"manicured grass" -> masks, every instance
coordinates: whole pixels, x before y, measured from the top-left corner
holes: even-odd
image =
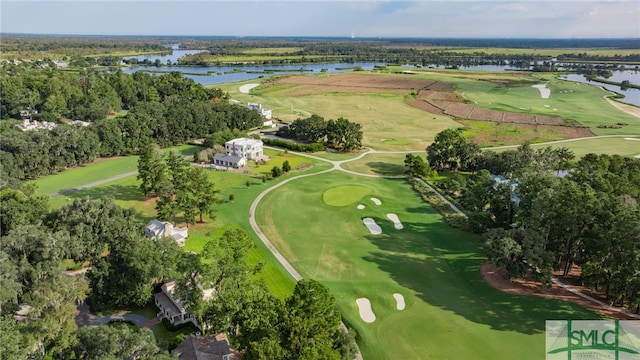
[[[570,303],[531,297],[507,295],[488,286],[479,275],[479,268],[485,258],[480,247],[479,239],[447,226],[440,215],[411,190],[404,180],[366,178],[332,172],[298,180],[268,194],[257,210],[257,220],[265,233],[303,277],[317,279],[330,288],[347,325],[355,328],[359,335],[358,343],[365,359],[404,359],[425,358],[448,359],[502,359],[506,358],[537,359],[544,357],[544,319],[599,318],[597,314]],[[355,183],[375,190],[358,201],[367,207],[358,211],[355,203],[350,206],[337,207],[324,204],[321,196],[327,189]],[[377,320],[369,325],[360,319],[355,300],[361,297],[370,298]],[[361,221],[363,217],[372,217],[383,229],[382,235],[371,235]],[[397,214],[405,227],[397,231],[386,217],[387,212]],[[404,311],[397,310],[392,293],[403,294],[407,305]],[[383,205],[376,206],[368,197],[378,197]]]
[[[137,170],[138,156],[129,156],[125,157],[120,157],[100,159],[93,163],[84,166],[63,171],[57,174],[45,176],[40,178],[35,181],[38,186],[38,193],[48,195],[67,189],[69,189],[117,175]]]
[[[254,162],[249,161],[250,173],[261,176],[263,175],[267,176],[271,175],[271,169],[275,166],[282,168],[283,162],[288,161],[293,172],[299,171],[303,171],[311,166],[311,160],[307,158],[288,153],[286,150],[279,150],[265,149],[264,154],[269,156],[269,161],[265,164],[257,164]]]
[[[64,190],[70,189],[121,174],[136,171],[137,169],[138,156],[128,156],[124,157],[103,158],[98,159],[92,163],[83,166],[62,171],[56,174],[39,178],[35,181],[38,186],[38,193],[48,195]],[[164,151],[171,151],[176,150],[185,156],[190,156],[203,148],[195,145],[182,145],[165,149]]]
[[[365,186],[355,185],[342,185],[330,188],[323,192],[322,199],[325,204],[332,206],[344,206],[351,205],[372,192],[374,190]]]
[[[485,81],[448,78],[454,85],[456,92],[461,93],[475,105],[492,110],[504,111],[517,113],[556,116],[576,121],[587,127],[597,135],[634,134],[640,134],[640,120],[615,108],[607,102],[604,96],[612,94],[594,86],[555,79],[552,75],[546,75],[539,77],[539,84],[546,83],[551,92],[550,97],[546,99],[541,98],[539,91],[531,86],[513,87],[504,87]],[[625,123],[629,124],[619,129],[601,129],[596,126],[603,124],[615,124],[617,123]],[[447,77],[441,80],[447,81]]]
[[[627,140],[624,138],[633,138],[629,136],[620,136],[618,137],[584,139],[552,144],[532,144],[534,148],[550,146],[554,148],[566,147],[574,152],[577,158],[589,153],[628,156],[633,156],[640,155],[640,140]],[[516,147],[503,147],[505,148],[495,149],[497,151],[501,151],[508,148],[512,149]],[[640,137],[634,137],[639,139]]]
[[[357,160],[345,162],[341,164],[341,167],[347,170],[370,175],[377,175],[394,176],[403,175],[406,169],[404,162],[406,154],[396,153],[391,154],[379,153],[370,153]],[[424,159],[426,158],[426,151],[413,153],[420,156]]]

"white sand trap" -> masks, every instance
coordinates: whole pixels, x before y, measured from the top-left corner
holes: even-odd
[[[375,315],[371,307],[371,304],[368,298],[358,298],[356,301],[357,304],[359,309],[359,314],[362,319],[367,323],[371,323],[375,321],[376,319]]]
[[[380,205],[383,203],[378,199],[376,198],[370,198],[370,200],[374,202],[374,204],[379,206]]]
[[[365,205],[361,204],[360,203],[357,207],[357,209],[364,209],[365,207]]]
[[[253,83],[251,84],[246,84],[239,87],[239,91],[242,93],[247,94],[251,91],[250,90],[260,85],[261,84],[257,84]]]
[[[636,156],[633,157],[635,158],[639,158],[640,160],[640,155],[636,155]]]
[[[640,138],[624,138],[624,140],[633,140],[640,141]]]
[[[544,107],[549,108],[550,108],[550,105],[544,105]]]
[[[405,301],[403,295],[398,293],[394,293],[393,295],[394,299],[395,297],[397,310],[404,310],[405,308]]]
[[[542,98],[546,99],[550,97],[551,90],[549,88],[548,89],[546,84],[540,84],[536,85],[532,85],[532,87],[536,88],[539,90],[541,97]]]
[[[402,229],[403,229],[403,225],[400,221],[398,216],[396,214],[392,213],[388,213],[387,216],[394,224],[395,229],[399,230]]]
[[[367,227],[371,234],[376,235],[381,234],[382,230],[380,226],[376,224],[374,219],[370,218],[364,218],[363,221],[364,225]]]

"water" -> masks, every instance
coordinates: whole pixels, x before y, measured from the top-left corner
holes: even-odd
[[[624,98],[618,100],[618,101],[638,106],[640,106],[640,89],[630,88],[626,90],[621,90],[620,86],[606,84],[587,80],[584,75],[578,74],[569,74],[561,76],[562,79],[603,87],[607,90],[623,95],[624,95]],[[625,71],[625,72],[616,71],[613,75],[617,75],[615,80],[613,76],[608,79],[612,81],[616,81],[628,80],[632,83],[639,84],[633,80],[634,76],[640,76],[638,72]],[[622,74],[615,74],[617,73],[624,73]]]
[[[376,65],[381,66],[385,65],[381,63],[329,63],[327,64],[307,64],[277,65],[253,66],[240,65],[224,66],[191,67],[183,66],[168,66],[155,67],[135,66],[123,68],[123,72],[131,74],[137,71],[155,70],[166,71],[178,71],[183,72],[183,76],[192,79],[198,83],[205,85],[244,81],[259,78],[263,76],[306,74],[317,74],[322,73],[321,69],[326,69],[326,73],[352,72],[354,68],[358,66],[365,70],[373,70]],[[270,70],[278,70],[272,73],[265,73]]]
[[[298,64],[253,66],[239,65],[198,67],[194,66],[134,66],[122,68],[124,72],[131,74],[137,71],[155,70],[164,71],[177,71],[182,72],[184,77],[192,79],[196,82],[205,85],[244,81],[259,78],[265,76],[307,74],[320,74],[324,68],[326,73],[352,72],[354,67],[358,66],[365,70],[373,70],[374,66],[383,66],[387,64],[379,63],[361,62],[355,63]],[[560,77],[567,80],[599,86],[625,96],[619,101],[640,106],[640,90],[631,88],[626,90],[621,90],[619,86],[587,81],[583,75],[577,74],[571,74]],[[166,64],[168,59],[171,63],[176,63],[178,59],[186,55],[202,52],[202,50],[179,50],[179,44],[170,45],[174,53],[163,55],[144,55],[125,57],[124,59],[138,58],[138,62],[148,58],[152,63],[158,58],[162,64]],[[613,71],[612,75],[608,80],[618,82],[628,80],[634,84],[640,84],[640,71],[633,70]],[[496,71],[515,71],[523,69],[511,67],[507,65],[477,65],[473,66],[460,66],[459,70]],[[433,64],[422,69],[431,68],[442,69],[446,66]],[[270,70],[278,70],[271,73],[264,72]]]
[[[202,50],[179,50],[172,46],[173,50],[173,54],[166,54],[160,55],[156,54],[148,55],[143,55],[131,56],[123,57],[123,60],[127,60],[135,58],[140,62],[147,59],[152,63],[159,59],[162,64],[166,64],[168,59],[171,63],[175,63],[180,58],[186,55],[196,54],[204,51]]]

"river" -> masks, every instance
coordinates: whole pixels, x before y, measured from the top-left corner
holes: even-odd
[[[626,90],[622,90],[619,86],[596,82],[587,80],[584,75],[578,74],[569,74],[567,75],[563,75],[559,78],[571,81],[593,85],[602,87],[610,91],[615,92],[624,96],[624,98],[618,99],[618,101],[633,105],[640,106],[640,89],[630,88]],[[613,74],[617,77],[612,76],[608,80],[620,82],[624,80],[628,80],[632,83],[636,84],[640,84],[638,77],[640,77],[640,73],[636,71],[617,71]],[[623,73],[625,74],[618,74]]]
[[[202,67],[194,66],[131,66],[123,68],[124,72],[129,74],[139,71],[177,71],[182,72],[184,77],[193,79],[195,82],[206,85],[243,81],[281,74],[286,75],[352,72],[355,66],[365,70],[373,70],[375,66],[385,66],[385,63],[358,62],[360,63],[334,63],[312,64],[266,65],[259,66],[247,65],[213,66]],[[640,90],[634,89],[621,90],[619,86],[611,85],[589,81],[582,75],[577,74],[561,75],[562,79],[604,87],[606,89],[625,96],[618,101],[640,106]],[[137,58],[140,62],[146,59],[152,62],[159,60],[163,65],[169,61],[173,64],[184,55],[202,52],[202,50],[178,50],[178,43],[171,46],[173,53],[162,55],[142,55],[127,57],[123,59]],[[627,80],[634,84],[640,84],[640,71],[628,70],[626,71],[614,71],[612,76],[608,80],[619,82]],[[459,70],[494,71],[516,71],[522,69],[510,67],[506,65],[478,65],[474,66],[460,66]],[[430,68],[444,68],[444,66],[431,65]]]

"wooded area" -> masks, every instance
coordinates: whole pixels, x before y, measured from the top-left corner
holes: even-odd
[[[466,226],[468,230],[482,235],[488,258],[497,266],[505,269],[508,276],[517,278],[532,277],[542,283],[543,287],[551,285],[552,270],[562,270],[562,275],[567,275],[574,264],[580,266],[583,284],[595,289],[602,288],[610,302],[620,305],[636,306],[636,313],[640,310],[640,209],[640,159],[617,156],[589,154],[576,161],[572,152],[565,148],[548,148],[533,149],[526,143],[517,149],[499,152],[483,151],[463,138],[460,131],[451,129],[441,132],[427,149],[428,162],[436,171],[455,171],[438,187],[464,209],[469,217]]]

